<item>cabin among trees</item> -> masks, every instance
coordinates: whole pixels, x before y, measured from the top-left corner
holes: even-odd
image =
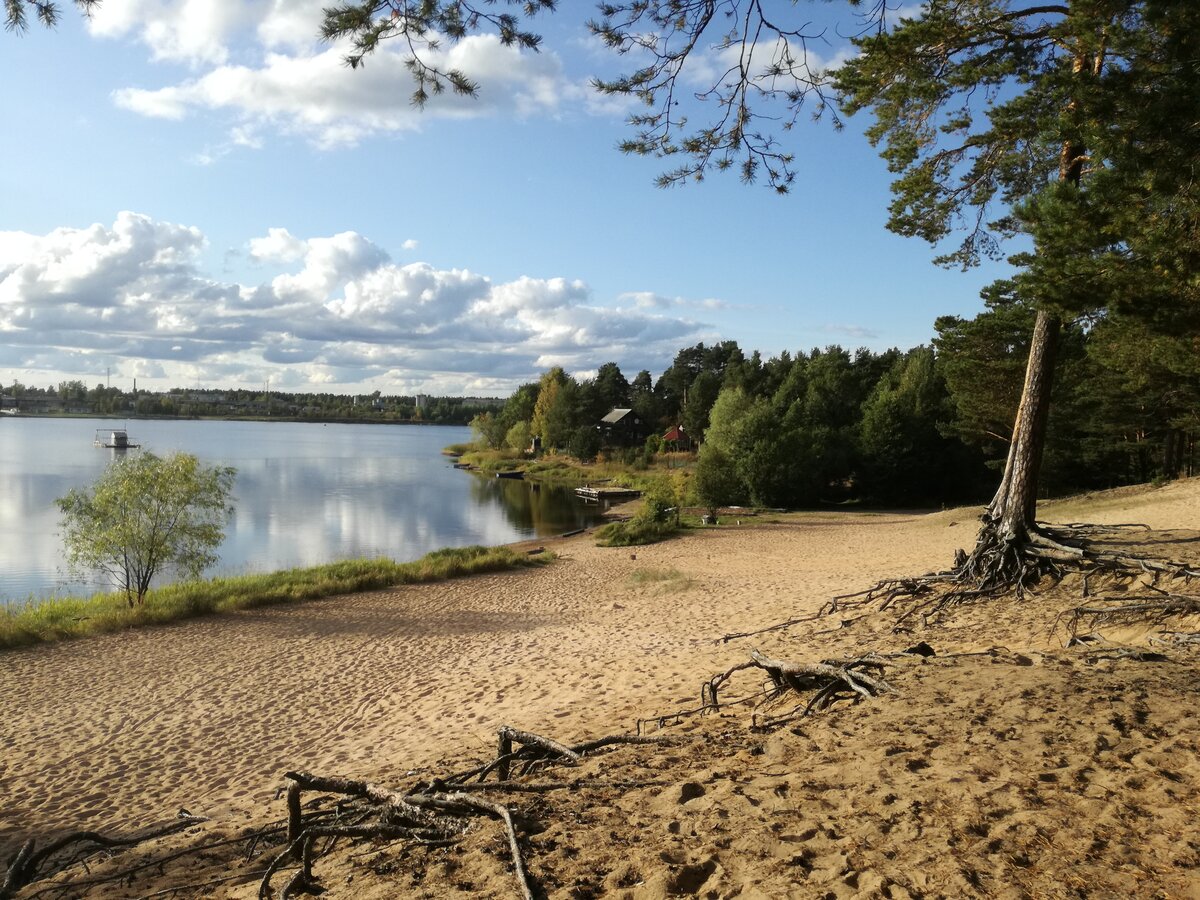
[[[642,444],[648,435],[647,425],[632,408],[615,408],[602,418],[599,427],[603,446],[618,447],[636,446]]]
[[[692,440],[681,425],[675,425],[667,429],[661,438],[663,449],[669,452],[690,452],[693,448]]]

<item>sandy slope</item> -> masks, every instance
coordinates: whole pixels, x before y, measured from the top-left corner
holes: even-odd
[[[589,767],[649,772],[669,786],[543,801],[528,813],[546,828],[532,840],[534,872],[550,895],[855,896],[1200,896],[1200,767],[1195,699],[1200,677],[1195,654],[1172,650],[1165,664],[1103,659],[1063,646],[1054,618],[1077,600],[1070,584],[1049,597],[966,609],[941,625],[894,635],[890,617],[874,615],[841,630],[830,620],[727,644],[716,639],[814,610],[831,596],[944,565],[974,534],[971,510],[927,515],[813,514],[720,529],[636,550],[598,549],[586,535],[559,545],[560,561],[545,569],[370,593],[0,655],[0,855],[8,856],[19,841],[82,826],[116,831],[169,817],[180,807],[215,819],[198,834],[161,842],[164,848],[282,815],[274,794],[288,768],[387,780],[446,759],[487,756],[501,723],[574,740],[628,730],[636,719],[696,704],[700,682],[744,658],[750,646],[796,661],[930,641],[940,658],[896,665],[897,696],[831,712],[771,735],[751,735],[742,710],[675,727],[685,744],[667,751],[627,749]],[[513,884],[483,831],[462,850],[427,859],[393,848],[385,860],[346,849],[318,872],[333,896],[509,895]],[[1154,491],[1125,491],[1044,507],[1043,516],[1057,521],[1143,522],[1158,530],[1156,553],[1196,557],[1200,484],[1185,483]],[[143,877],[119,893],[105,885],[96,896],[144,896],[173,883],[206,881],[233,866],[262,867],[239,854]],[[232,881],[205,890],[219,895],[254,896],[255,886]]]

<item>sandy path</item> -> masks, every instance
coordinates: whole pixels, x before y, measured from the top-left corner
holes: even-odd
[[[970,511],[932,515],[813,515],[774,524],[707,532],[634,551],[596,548],[587,535],[559,545],[560,561],[549,567],[319,601],[0,654],[0,854],[26,835],[42,837],[73,827],[113,828],[170,817],[180,805],[199,815],[230,815],[270,799],[285,770],[295,768],[360,776],[428,764],[454,751],[489,748],[500,723],[575,739],[627,729],[637,716],[661,713],[695,701],[700,682],[745,652],[714,641],[727,631],[760,627],[814,607],[834,594],[865,587],[882,576],[917,573],[942,564],[974,534]],[[1165,529],[1195,524],[1196,490],[1164,490],[1153,505],[1137,499],[1141,520]],[[685,580],[635,581],[637,571],[678,572]],[[1120,501],[1103,514],[1123,522]]]

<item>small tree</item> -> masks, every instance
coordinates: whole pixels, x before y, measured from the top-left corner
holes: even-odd
[[[143,602],[153,577],[167,567],[194,578],[217,559],[215,551],[224,539],[224,526],[234,511],[229,497],[236,473],[232,467],[202,466],[196,456],[179,452],[161,458],[147,452],[113,462],[90,489],[74,489],[56,502],[62,514],[62,533],[68,564],[73,571],[100,570],[124,590],[130,607]]]
[[[512,425],[508,430],[505,437],[505,443],[511,449],[522,453],[530,449],[532,438],[530,426],[527,421],[521,420]]]
[[[697,501],[705,509],[712,524],[717,524],[717,510],[722,506],[734,504],[740,501],[744,490],[737,476],[733,463],[721,448],[713,445],[705,444],[700,451],[694,478],[693,491]]]

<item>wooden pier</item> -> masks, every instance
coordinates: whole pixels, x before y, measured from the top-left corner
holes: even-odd
[[[598,487],[586,485],[574,489],[574,493],[585,500],[594,501],[637,498],[641,495],[641,491],[622,487]]]

